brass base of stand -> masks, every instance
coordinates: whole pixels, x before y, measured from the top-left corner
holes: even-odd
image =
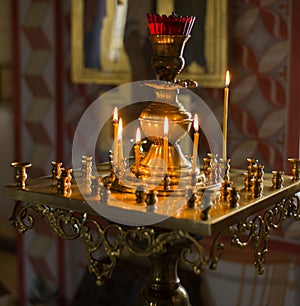
[[[180,146],[175,144],[174,146],[168,145],[168,167],[167,172],[171,180],[169,185],[178,185],[180,179],[184,178],[191,177],[191,163],[184,155],[181,150]],[[163,148],[161,144],[157,143],[158,144],[152,144],[146,156],[141,160],[140,165],[139,172],[139,176],[147,178],[151,176],[154,180],[156,178],[160,179],[164,177],[164,173],[162,173],[163,167]],[[197,168],[197,174],[199,171]]]
[[[155,254],[149,257],[151,266],[150,274],[148,284],[143,288],[139,294],[136,306],[149,306],[153,305],[160,306],[191,306],[188,294],[185,288],[181,284],[177,272],[178,263],[183,249],[187,244],[181,243],[169,247],[165,253]]]

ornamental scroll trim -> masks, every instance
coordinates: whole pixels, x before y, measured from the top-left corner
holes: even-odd
[[[91,273],[96,274],[96,285],[102,285],[106,279],[111,277],[118,260],[124,247],[127,247],[132,254],[139,256],[150,256],[154,254],[162,254],[168,251],[168,248],[178,244],[183,244],[180,258],[186,264],[191,267],[195,274],[200,274],[204,266],[208,266],[212,269],[216,268],[217,263],[220,259],[224,249],[223,244],[219,242],[219,235],[216,236],[211,246],[209,255],[207,256],[204,248],[196,238],[190,234],[180,230],[168,231],[155,230],[149,227],[133,227],[128,228],[115,224],[111,224],[107,225],[103,228],[96,220],[89,218],[86,213],[81,214],[76,212],[52,208],[48,206],[36,203],[32,203],[22,204],[20,203],[15,206],[11,220],[12,225],[16,228],[19,233],[24,233],[32,228],[34,224],[34,219],[29,211],[33,211],[39,214],[48,224],[49,228],[53,230],[58,236],[64,239],[71,239],[82,238],[88,251],[88,266]],[[108,257],[103,259],[98,259],[93,255],[101,249]]]
[[[296,194],[294,197],[285,199],[275,205],[272,209],[265,211],[263,215],[259,215],[250,220],[250,219],[238,222],[236,225],[230,227],[231,241],[232,246],[235,246],[242,249],[252,244],[254,252],[254,265],[258,274],[264,274],[264,266],[266,255],[268,251],[268,242],[270,235],[271,229],[278,229],[287,218],[291,217],[298,221],[300,220],[300,202],[299,198]]]

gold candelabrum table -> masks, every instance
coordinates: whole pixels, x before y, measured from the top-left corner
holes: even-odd
[[[168,203],[160,207],[160,201],[147,205],[137,203],[135,194],[113,191],[109,194],[103,189],[91,189],[83,196],[72,176],[69,181],[64,181],[65,187],[69,192],[61,192],[59,181],[53,175],[26,180],[26,168],[31,164],[23,163],[12,163],[16,170],[17,183],[5,187],[5,196],[17,201],[10,221],[19,233],[24,233],[35,225],[32,212],[38,213],[58,236],[65,239],[83,239],[88,252],[88,265],[90,272],[95,274],[97,284],[102,285],[106,278],[111,277],[118,260],[125,249],[137,256],[149,257],[151,266],[148,283],[141,289],[136,305],[169,305],[190,305],[188,294],[181,284],[177,272],[177,267],[180,260],[192,268],[195,273],[199,274],[205,266],[214,270],[224,251],[224,246],[221,241],[221,237],[230,237],[232,246],[238,248],[253,247],[253,262],[258,273],[263,273],[265,260],[268,250],[268,240],[272,229],[277,229],[288,217],[300,221],[300,202],[299,198],[300,184],[298,167],[294,167],[292,176],[280,174],[278,180],[278,171],[264,174],[263,191],[256,195],[246,189],[244,170],[230,169],[230,178],[240,190],[234,206],[222,198],[222,188],[214,192],[215,196],[209,205],[209,211],[204,214],[201,202],[190,205],[184,196],[171,197]],[[145,226],[129,226],[107,220],[87,203],[93,200],[104,212],[107,207],[118,214],[126,213],[134,211],[136,217],[151,213],[160,217],[166,215],[159,223]],[[103,262],[94,255],[100,248],[108,255]],[[201,239],[206,237],[210,237],[212,242],[210,246],[204,246]],[[168,209],[180,203],[174,215],[169,215]],[[104,177],[110,172],[106,170],[99,170]],[[81,180],[88,179],[85,172]],[[124,200],[120,206],[120,196]]]

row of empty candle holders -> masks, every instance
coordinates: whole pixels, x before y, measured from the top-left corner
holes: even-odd
[[[230,178],[230,160],[227,161],[225,169],[223,164],[221,169],[216,155],[211,154],[204,158],[203,173],[206,179],[212,183],[219,180],[215,178],[220,175],[223,168],[223,177],[219,189],[198,189],[197,184],[193,185],[193,178],[191,178],[191,185],[186,187],[186,206],[189,208],[199,207],[201,211],[201,217],[204,221],[209,218],[209,212],[212,207],[221,203],[226,205],[231,208],[237,207],[240,199],[240,189],[232,184],[234,183]],[[93,175],[92,162],[92,157],[84,156],[82,158],[81,176],[84,187],[84,191],[89,194],[99,197],[99,200],[106,201],[110,194],[110,186],[116,178],[112,175],[104,178]],[[256,198],[262,196],[264,185],[264,166],[258,163],[258,159],[249,158],[247,161],[247,171],[244,172],[244,187],[242,191],[246,192],[247,197]],[[58,195],[71,196],[72,192],[71,184],[72,178],[72,168],[64,167],[62,162],[52,162],[52,185],[56,186]],[[158,201],[158,194],[156,190],[147,190],[146,185],[137,185],[135,192],[136,198],[136,203],[148,206],[154,206]],[[10,164],[16,169],[16,177],[17,187],[25,188],[26,184],[27,174],[26,169],[31,167],[31,163],[25,162],[14,162]],[[281,189],[284,184],[284,171],[272,171],[272,189]],[[292,164],[292,180],[297,182],[300,178],[300,159],[288,159]]]

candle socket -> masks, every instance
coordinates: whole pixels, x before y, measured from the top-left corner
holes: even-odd
[[[150,190],[147,194],[146,198],[146,202],[147,206],[153,206],[158,202],[158,198],[157,196],[158,192],[155,190]]]
[[[253,177],[254,173],[254,167],[257,165],[258,161],[257,159],[253,158],[247,158],[247,170],[250,176],[251,174]]]
[[[103,183],[101,179],[99,182],[100,194],[100,199],[102,202],[106,202],[107,201],[110,194],[111,193],[110,190],[107,189]]]
[[[121,159],[123,160],[118,160],[118,161],[114,166],[114,170],[115,176],[117,180],[121,181],[121,180],[125,173],[126,163],[125,159]]]
[[[292,162],[292,167],[291,171],[292,173],[292,177],[293,181],[297,181],[300,180],[300,159],[292,158],[288,159],[288,160],[291,164]]]
[[[207,178],[210,182],[212,174],[212,170],[211,159],[207,157],[206,157],[204,158],[203,159],[203,163],[204,161],[203,168],[206,179]]]
[[[84,178],[90,178],[92,173],[92,156],[82,156],[81,167],[81,171],[83,179]]]
[[[283,179],[284,172],[282,171],[272,171],[273,176],[272,181],[272,188],[275,189],[279,189],[283,188],[284,178]]]
[[[253,198],[256,198],[262,196],[263,188],[263,180],[255,177],[251,179],[251,185],[250,190],[251,188],[251,194]]]
[[[101,188],[100,184],[102,184],[103,186],[102,178],[97,176],[92,176],[91,179],[91,195],[101,196],[100,195],[100,186]]]
[[[209,183],[210,184],[215,184],[219,182],[220,181],[219,168],[217,156],[217,154],[209,153],[208,152],[207,157],[203,158],[204,163],[203,167],[205,176]]]
[[[228,194],[226,199],[228,204],[231,207],[229,208],[234,208],[239,206],[240,195],[239,194],[239,188],[237,187],[228,187],[227,190]]]
[[[63,168],[62,169],[62,170],[60,178],[58,179],[57,188],[58,194],[61,194],[66,196],[70,196],[72,192],[71,189],[72,169],[70,168],[65,168],[67,167]]]
[[[146,203],[147,193],[146,189],[144,185],[139,185],[136,190],[135,192],[136,198],[136,203],[141,204]]]
[[[61,175],[61,170],[63,163],[61,162],[53,161],[51,162],[52,166],[52,178],[55,179],[59,179],[59,178]]]
[[[218,159],[218,155],[216,154],[211,153],[207,153],[208,158],[210,159],[211,171],[211,175],[210,182],[211,184],[215,184],[221,181],[219,167]]]
[[[229,181],[230,179],[230,163],[231,159],[224,160],[222,157],[219,161],[220,167],[220,176],[222,177],[224,181]]]
[[[17,186],[18,187],[25,188],[26,184],[27,174],[26,169],[32,166],[32,164],[28,162],[13,162],[12,161],[11,166],[15,168],[15,175]]]
[[[187,205],[188,208],[195,208],[197,205],[197,191],[192,186],[188,186],[186,189],[186,193]]]
[[[164,177],[163,184],[164,190],[170,190],[170,184],[171,180],[169,175],[167,173]]]
[[[191,174],[191,186],[194,187],[196,186],[198,180],[197,175],[195,172]]]
[[[214,195],[215,197],[214,191],[209,189],[207,189],[203,194],[201,200],[200,206],[201,212],[200,216],[201,220],[205,221],[210,219],[209,211],[210,211],[213,205]]]
[[[61,162],[52,161],[51,163],[52,165],[52,185],[55,186],[57,184],[58,180],[59,179],[61,175],[61,171],[63,163]]]
[[[258,180],[259,180],[263,181],[264,171],[264,166],[261,164],[256,164],[258,165],[254,165],[253,168],[254,177]]]
[[[247,172],[244,172],[244,181],[245,191],[247,191],[247,192],[251,190],[251,180],[254,176],[252,172],[251,173]]]
[[[221,197],[222,201],[226,201],[228,194],[228,187],[229,189],[232,185],[234,183],[230,180],[224,180],[222,183],[220,190],[221,194]]]

